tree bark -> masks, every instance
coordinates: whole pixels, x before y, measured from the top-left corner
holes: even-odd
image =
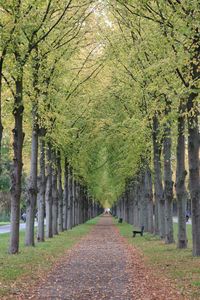
[[[38,242],[43,242],[45,238],[44,235],[44,226],[45,206],[45,188],[46,184],[45,171],[45,143],[43,139],[41,137],[40,144],[40,174],[38,182],[39,182],[38,191],[37,205],[38,209],[38,223],[37,238]]]
[[[53,169],[52,178],[52,225],[53,235],[58,235],[58,197],[57,180],[57,163],[56,152],[54,149],[52,152],[52,160],[53,166],[52,171]]]
[[[37,171],[38,165],[38,127],[35,112],[33,112],[33,127],[32,131],[31,152],[31,164],[30,175],[28,183],[27,197],[26,206],[26,224],[25,245],[28,246],[34,246],[35,242],[34,241],[34,224],[36,211],[37,193],[37,175],[38,169]]]
[[[63,230],[63,195],[62,180],[62,176],[61,159],[61,155],[60,151],[58,151],[57,156],[57,163],[58,181],[58,209],[59,207],[58,214],[58,222],[59,232],[62,232]]]
[[[181,114],[185,111],[185,107],[181,103],[179,107],[178,128],[178,136],[177,140],[176,157],[177,162],[176,171],[176,186],[175,184],[177,201],[178,213],[178,240],[177,247],[181,249],[186,248],[187,248],[187,243],[186,222],[186,198],[187,196],[185,184],[185,178],[187,174],[185,167],[185,138],[184,134],[185,126],[185,119],[183,115]]]
[[[46,174],[47,178],[46,183],[45,199],[46,207],[46,236],[47,238],[51,238],[53,237],[52,226],[52,152],[51,145],[48,141],[47,145],[46,160],[47,160],[46,165]]]
[[[20,211],[21,184],[22,168],[23,165],[22,160],[22,153],[24,136],[23,129],[23,113],[24,109],[23,102],[23,70],[20,68],[18,76],[15,82],[16,92],[14,102],[14,106],[13,113],[15,125],[13,131],[13,148],[14,154],[12,170],[11,177],[11,230],[9,252],[12,254],[18,253],[19,247],[19,233]]]
[[[151,171],[149,167],[148,165],[145,171],[145,194],[147,206],[147,231],[151,233],[155,232],[154,231],[153,218],[153,199],[152,184]]]
[[[165,236],[165,204],[164,197],[162,180],[161,161],[160,156],[161,158],[161,146],[159,140],[158,134],[159,130],[158,125],[159,127],[158,118],[156,114],[155,113],[153,120],[153,149],[154,169],[154,176],[155,176],[154,180],[155,200],[158,204],[158,216],[159,232],[160,238],[164,238]]]
[[[72,229],[72,198],[73,200],[72,193],[72,169],[69,165],[68,168],[68,217],[67,215],[68,223],[68,229]]]
[[[64,215],[63,213],[64,217],[62,218],[64,218],[63,223],[64,230],[67,230],[68,228],[68,195],[69,191],[68,186],[68,163],[66,158],[65,157],[64,172],[64,207],[63,205],[64,211]]]
[[[189,97],[187,105],[188,113],[188,148],[189,170],[189,185],[192,207],[192,226],[193,248],[193,256],[200,256],[200,189],[199,166],[199,125],[198,121],[199,113],[198,106],[195,101],[197,94],[192,93]]]
[[[3,131],[2,116],[2,77],[3,63],[4,59],[5,58],[1,57],[0,62],[0,175],[2,170],[1,162],[1,158],[2,144]]]
[[[144,231],[147,231],[148,225],[148,200],[146,196],[145,178],[145,173],[142,171],[140,175],[140,227],[143,226],[144,226]]]
[[[171,157],[171,125],[169,121],[165,124],[164,132],[163,147],[164,169],[164,186],[165,208],[165,243],[167,244],[174,243],[173,228],[173,206],[172,208],[173,200],[173,183],[172,178]],[[167,116],[170,110],[168,106],[166,109],[166,114]],[[166,104],[169,105],[171,104]]]
[[[73,170],[72,172],[72,197],[71,201],[73,202],[71,202],[72,208],[72,227],[76,226],[75,225],[75,201],[76,201],[75,197],[75,193],[76,183],[74,177]]]

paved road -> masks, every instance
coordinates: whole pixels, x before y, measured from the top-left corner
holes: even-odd
[[[173,217],[173,221],[174,223],[178,223],[178,217]],[[187,223],[188,224],[192,224],[191,219],[190,217]]]
[[[11,232],[10,231],[10,225],[2,225],[4,226],[0,226],[0,234],[7,233]],[[21,223],[20,226],[20,230],[25,230],[26,226],[26,225],[25,223]],[[177,217],[173,217],[173,221],[174,223],[178,223],[178,219]],[[187,223],[187,224],[191,224],[191,217],[188,222]],[[37,222],[36,221],[35,226],[37,226]]]
[[[0,234],[9,233],[11,229],[11,227],[9,224],[7,225],[0,226]],[[25,230],[26,226],[26,223],[20,223],[20,230]],[[37,226],[37,222],[36,221],[35,226]]]

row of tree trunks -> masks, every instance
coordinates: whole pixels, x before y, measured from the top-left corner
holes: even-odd
[[[62,175],[61,152],[54,149],[49,141],[46,144],[43,136],[38,137],[38,132],[33,130],[32,143],[31,165],[30,176],[28,184],[27,207],[26,233],[25,244],[27,246],[34,246],[34,223],[36,211],[38,220],[37,239],[38,242],[43,242],[45,239],[45,218],[46,220],[46,238],[51,238],[64,230],[72,229],[75,226],[85,222],[101,213],[102,209],[100,205],[90,198],[86,188],[81,185],[74,177],[73,169],[69,164],[66,157],[64,161],[64,179]],[[37,175],[37,170],[38,166],[37,162],[38,158],[38,138],[39,138],[40,159],[39,164],[40,168],[38,178]],[[36,202],[37,204],[37,211],[36,208]]]
[[[112,207],[113,215],[117,216],[127,222],[137,227],[144,226],[144,230],[148,232],[153,233],[154,228],[153,207],[153,198],[152,185],[151,172],[149,166],[146,166],[145,171],[141,173],[133,180],[128,184],[125,192],[115,205]]]

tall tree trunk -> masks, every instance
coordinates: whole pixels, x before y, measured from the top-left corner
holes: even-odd
[[[36,210],[37,194],[37,175],[38,169],[37,171],[38,165],[38,127],[35,112],[33,108],[33,126],[32,131],[31,152],[31,164],[30,175],[28,183],[27,197],[26,206],[26,224],[25,245],[27,246],[34,246],[34,223]]]
[[[76,226],[75,225],[75,201],[76,201],[75,197],[75,193],[76,183],[75,181],[73,171],[72,174],[72,227]]]
[[[44,241],[44,226],[45,206],[45,189],[46,185],[45,170],[45,143],[43,139],[41,137],[40,144],[40,173],[38,183],[39,181],[38,192],[37,204],[38,210],[38,223],[37,238],[38,242],[40,242]]]
[[[81,225],[84,221],[84,189],[82,185],[80,187],[80,197],[79,212],[80,223]]]
[[[72,229],[72,202],[73,198],[72,193],[72,170],[71,166],[68,166],[68,218],[67,216],[68,220],[68,229]]]
[[[84,198],[85,202],[84,209],[85,209],[85,213],[84,224],[88,219],[88,206],[89,208],[88,203],[88,192],[86,187],[85,189],[85,200]]]
[[[61,159],[61,155],[60,151],[58,151],[57,156],[57,163],[58,181],[58,220],[59,232],[62,232],[63,230],[63,195],[62,180],[62,176]]]
[[[140,227],[142,225],[141,222],[141,188],[139,180],[139,176],[138,175],[137,190],[137,197],[136,195],[137,199],[137,225],[135,226]]]
[[[4,59],[5,58],[1,57],[0,62],[0,173],[1,175],[2,167],[1,159],[2,143],[3,132],[2,117],[2,77],[3,63]]]
[[[159,219],[158,212],[159,214],[158,209],[158,201],[155,200],[154,202],[154,233],[155,235],[159,235]],[[153,198],[155,199],[155,197]]]
[[[175,184],[177,201],[178,211],[178,240],[177,247],[181,249],[183,248],[187,248],[187,243],[186,222],[186,198],[187,196],[185,184],[185,178],[187,174],[185,167],[185,138],[184,134],[185,126],[185,117],[182,115],[185,110],[185,106],[181,103],[179,107],[178,128],[177,148],[176,149],[176,159],[177,163],[176,170],[176,186]]]
[[[134,188],[134,212],[133,225],[137,227],[140,225],[139,222],[139,200],[138,196],[139,192],[139,186],[137,181],[135,181]]]
[[[23,129],[23,113],[24,109],[23,102],[23,72],[22,68],[19,72],[18,77],[15,82],[16,92],[14,102],[13,117],[14,115],[15,126],[13,130],[13,148],[14,154],[12,170],[11,177],[11,230],[9,252],[12,254],[18,253],[19,247],[19,233],[20,211],[21,184],[22,168],[23,165],[22,160],[22,153],[24,136]]]
[[[187,105],[188,113],[188,147],[189,169],[189,185],[192,207],[192,226],[193,248],[193,256],[200,256],[200,189],[199,166],[199,126],[198,119],[199,113],[198,106],[195,102],[197,94],[192,93],[189,97]]]
[[[159,135],[158,137],[159,130],[158,125],[159,127],[158,118],[156,114],[155,113],[153,120],[153,147],[154,167],[154,176],[155,176],[154,180],[155,200],[158,204],[158,214],[159,234],[161,238],[165,238],[165,204],[164,197],[162,180],[161,163],[161,146],[159,140]]]
[[[76,182],[75,189],[75,225],[77,226],[79,223],[79,201],[80,197],[79,199],[80,195],[80,186],[78,182]]]
[[[52,225],[53,235],[57,235],[58,233],[58,197],[57,180],[57,163],[56,152],[54,149],[52,152],[52,160],[53,166],[52,171],[53,169],[52,178]]]
[[[45,197],[46,209],[46,236],[47,238],[51,238],[53,237],[52,226],[52,152],[51,145],[48,141],[46,155],[46,174],[47,178],[46,185]]]
[[[148,200],[146,196],[145,181],[145,173],[142,171],[140,175],[140,226],[144,226],[144,230],[147,231],[148,227]]]
[[[173,228],[173,183],[172,178],[171,157],[171,124],[168,120],[165,125],[164,132],[163,147],[164,169],[164,186],[165,208],[165,243],[167,244],[174,243]],[[170,111],[170,103],[167,103],[168,107],[166,109],[166,115],[167,117]]]
[[[147,231],[151,233],[155,232],[154,231],[153,218],[153,199],[152,184],[151,171],[149,167],[148,165],[145,171],[145,194],[147,205]]]
[[[67,158],[65,158],[64,169],[64,207],[63,205],[64,210],[63,217],[64,218],[63,222],[63,226],[64,230],[67,230],[68,228],[68,195],[69,191],[68,186],[68,165]]]
[[[34,98],[32,102],[32,129],[31,152],[31,163],[30,176],[28,182],[27,196],[26,207],[26,225],[25,246],[34,246],[34,225],[36,209],[37,197],[37,191],[38,193],[37,186],[38,164],[38,136],[39,132],[38,119],[38,96],[39,98],[38,80],[39,60],[37,51],[36,51],[32,61],[33,88],[35,93]]]

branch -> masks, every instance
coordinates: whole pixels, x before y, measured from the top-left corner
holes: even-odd
[[[187,89],[189,87],[189,83],[185,81],[184,77],[183,76],[178,68],[176,68],[176,71],[182,82]]]
[[[74,89],[69,93],[66,99],[67,100],[74,94],[79,87],[87,81],[95,74],[95,78],[98,75],[103,68],[104,67],[102,62],[91,74],[82,81],[76,85]]]
[[[15,98],[15,93],[13,89],[11,84],[4,74],[2,72],[2,76],[10,90],[12,94],[13,98]]]

